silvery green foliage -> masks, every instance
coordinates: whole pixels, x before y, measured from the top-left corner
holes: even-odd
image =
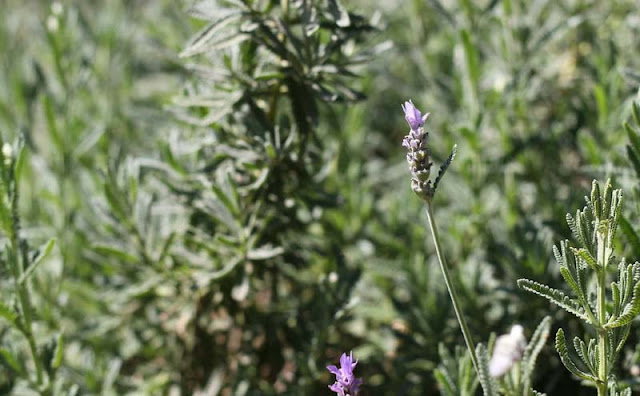
[[[574,247],[567,241],[562,241],[558,247],[554,247],[554,255],[560,267],[560,273],[572,292],[573,296],[531,280],[523,279],[518,281],[519,287],[544,297],[579,318],[595,331],[597,337],[584,340],[578,337],[573,338],[573,346],[579,360],[571,356],[563,329],[558,329],[555,345],[563,364],[574,375],[597,386],[599,395],[606,395],[610,384],[616,385],[612,370],[629,334],[632,320],[640,313],[640,263],[627,264],[623,258],[617,266],[617,281],[610,282],[610,298],[607,299],[608,269],[615,265],[616,258],[613,254],[613,243],[622,210],[622,191],[613,189],[609,180],[602,191],[598,183],[594,180],[590,197],[586,198],[586,207],[576,212],[575,216],[567,215],[567,222],[578,246]]]
[[[443,344],[439,344],[440,363],[433,373],[439,388],[440,394],[444,396],[474,396],[479,383],[469,354],[465,348],[457,346],[453,355],[449,352]]]
[[[37,294],[38,288],[32,286],[33,278],[54,246],[53,238],[38,248],[32,248],[31,241],[26,238],[18,208],[20,197],[19,185],[25,165],[25,152],[22,139],[16,144],[4,143],[0,140],[1,151],[0,158],[0,268],[3,276],[0,282],[0,381],[0,393],[5,394],[31,394],[50,395],[73,394],[56,376],[63,360],[64,347],[62,334],[50,328],[43,316],[47,311],[47,303],[41,300]]]
[[[358,44],[372,28],[362,16],[347,11],[339,1],[325,1],[244,1],[198,2],[189,11],[207,24],[180,53],[194,78],[171,109],[183,122],[162,146],[162,161],[138,158],[116,164],[106,173],[104,209],[114,220],[103,226],[104,244],[129,261],[131,285],[113,284],[110,296],[118,302],[111,309],[126,307],[118,316],[128,326],[117,326],[120,337],[133,344],[134,353],[125,361],[157,381],[154,391],[176,388],[187,395],[215,383],[220,391],[232,394],[312,394],[328,391],[326,365],[352,346],[340,323],[352,313],[351,293],[361,271],[347,264],[341,251],[342,238],[328,214],[339,205],[339,198],[326,185],[330,159],[319,131],[328,102],[351,101],[362,97],[351,85],[357,63],[363,61]],[[180,210],[185,224],[178,224],[173,235],[159,235],[157,230],[171,228],[171,211]],[[144,348],[148,338],[168,343],[171,348]],[[136,378],[123,376],[117,385],[122,390]]]
[[[494,349],[495,343],[493,339],[489,341],[489,349],[483,344],[477,345],[477,353],[479,365],[479,379],[485,396],[495,396],[499,395],[510,396],[526,396],[543,395],[532,388],[532,382],[537,359],[547,341],[551,326],[551,317],[547,316],[540,323],[534,332],[524,351],[521,360],[515,363],[505,375],[495,378],[490,375],[489,364],[490,351]]]
[[[640,254],[640,233],[632,226],[637,217],[637,210],[640,206],[640,189],[637,182],[640,177],[640,129],[640,106],[634,101],[631,107],[631,121],[623,123],[623,128],[627,135],[628,144],[626,146],[626,153],[628,162],[634,175],[628,184],[628,188],[631,190],[635,206],[636,213],[623,213],[620,219],[620,227],[622,232],[625,236],[632,253],[636,256]]]
[[[168,221],[171,213],[165,208],[153,210],[166,214],[162,222],[139,223],[149,218],[146,203],[156,190],[141,185],[133,170],[124,176],[126,156],[147,150],[155,157],[156,135],[171,117],[163,112],[160,104],[175,93],[175,82],[181,71],[175,69],[175,53],[166,49],[183,42],[188,27],[174,0],[161,0],[146,4],[123,1],[92,3],[73,1],[49,1],[32,4],[27,13],[24,2],[10,0],[2,3],[7,12],[0,14],[0,45],[3,55],[0,68],[0,130],[12,137],[24,135],[26,151],[21,179],[20,215],[25,238],[36,246],[55,236],[55,247],[30,278],[38,320],[35,336],[37,346],[50,348],[58,333],[64,333],[64,358],[55,376],[57,381],[77,385],[81,394],[126,394],[118,387],[134,372],[145,381],[127,382],[127,392],[133,389],[152,395],[172,377],[150,368],[158,350],[171,352],[174,340],[157,330],[169,325],[161,314],[170,303],[153,311],[139,301],[156,293],[149,284],[158,279],[149,277],[140,261],[141,243],[133,236],[135,227],[153,244],[149,250],[159,251],[164,240],[159,238],[179,229]],[[112,211],[106,195],[114,192],[119,204],[131,204],[131,196],[138,196],[134,211],[124,205],[125,213],[136,213],[136,217],[123,219],[122,212]],[[18,378],[11,372],[0,370],[0,395]],[[129,195],[118,195],[126,189],[135,190]],[[166,368],[165,364],[156,360],[154,365]]]

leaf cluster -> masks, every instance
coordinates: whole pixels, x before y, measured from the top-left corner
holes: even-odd
[[[605,291],[608,268],[614,261],[613,242],[621,214],[622,206],[622,191],[613,189],[609,180],[601,191],[598,183],[594,180],[590,197],[585,197],[587,205],[574,216],[567,214],[567,222],[579,247],[572,247],[567,240],[560,243],[560,248],[554,247],[554,254],[560,268],[560,272],[575,297],[568,296],[561,291],[530,280],[524,279],[517,281],[520,287],[545,298],[582,320],[598,333],[598,339],[583,340],[578,337],[574,337],[573,344],[580,360],[579,364],[570,356],[563,329],[559,329],[556,336],[556,348],[565,367],[574,375],[589,382],[607,384],[609,376],[629,334],[632,320],[640,313],[640,263],[628,264],[623,259],[619,264],[617,281],[610,283],[610,301],[605,301]]]
[[[489,366],[490,354],[494,340],[489,342],[489,349],[483,344],[479,344],[476,350],[479,362],[479,378],[484,394],[488,396],[506,395],[507,396],[527,396],[544,395],[532,388],[534,373],[537,359],[543,348],[548,338],[551,327],[551,317],[547,316],[540,323],[534,332],[524,351],[522,358],[509,372],[499,379],[491,377],[489,373]]]

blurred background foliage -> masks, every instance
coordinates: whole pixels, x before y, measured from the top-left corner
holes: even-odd
[[[328,394],[329,373],[324,369],[352,348],[359,361],[357,373],[365,379],[364,395],[438,395],[434,371],[443,360],[449,368],[462,339],[439,274],[421,202],[411,193],[401,140],[407,129],[399,104],[410,98],[421,110],[430,112],[431,152],[438,163],[457,142],[458,154],[435,200],[436,217],[475,340],[487,342],[491,332],[504,333],[514,323],[523,324],[529,337],[546,313],[574,335],[583,331],[575,319],[517,289],[516,280],[523,277],[562,287],[550,246],[569,236],[564,214],[582,206],[592,179],[611,177],[626,193],[625,218],[618,249],[630,261],[638,260],[638,158],[637,123],[630,114],[640,81],[640,18],[635,1],[421,0],[394,2],[318,0],[134,1],[3,1],[0,19],[0,129],[4,142],[23,137],[25,162],[20,178],[21,237],[34,249],[54,237],[56,245],[26,283],[35,308],[34,335],[44,360],[53,340],[64,339],[59,367],[38,385],[28,346],[5,317],[0,320],[0,393],[140,395],[209,395]],[[566,374],[550,345],[542,353],[533,387],[549,394],[593,394]],[[637,387],[638,335],[635,329],[617,375]],[[13,311],[16,290],[4,264],[0,271],[0,298]]]

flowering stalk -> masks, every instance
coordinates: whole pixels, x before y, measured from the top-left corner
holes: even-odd
[[[411,129],[408,135],[404,137],[402,144],[407,150],[407,159],[411,173],[411,187],[414,192],[427,203],[426,211],[438,259],[448,292],[452,301],[455,313],[461,329],[475,369],[478,373],[478,363],[476,355],[476,349],[471,336],[469,328],[460,308],[458,296],[453,284],[445,258],[442,251],[435,222],[432,204],[432,199],[436,191],[438,184],[454,157],[456,152],[455,146],[447,160],[442,165],[434,184],[430,179],[431,163],[427,144],[428,134],[423,127],[430,113],[424,115],[413,105],[412,101],[406,101],[402,107],[407,121]]]

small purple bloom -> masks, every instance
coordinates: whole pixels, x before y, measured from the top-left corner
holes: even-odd
[[[425,130],[424,125],[430,113],[423,115],[414,105],[411,100],[404,102],[402,107],[405,117],[411,128],[408,134],[404,138],[402,142],[402,146],[407,149],[407,160],[412,178],[411,186],[413,191],[426,201],[430,201],[435,191],[434,186],[429,179],[431,166],[429,151],[427,146],[428,132]]]
[[[419,127],[423,126],[425,121],[421,113],[414,105],[411,100],[405,102],[402,106],[405,116],[406,121],[408,122],[410,126],[412,131],[417,131]]]
[[[336,376],[336,382],[328,387],[330,390],[337,393],[337,396],[356,396],[358,391],[359,386],[364,382],[359,378],[355,378],[353,371],[357,364],[357,359],[355,362],[351,351],[350,355],[342,354],[340,360],[340,369],[334,365],[327,366],[327,369]]]

